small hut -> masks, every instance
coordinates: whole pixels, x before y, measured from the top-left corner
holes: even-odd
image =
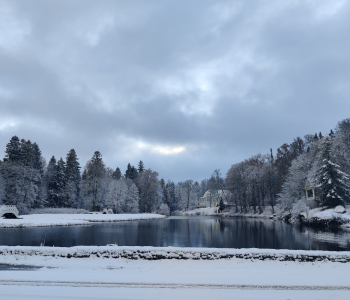
[[[318,197],[315,186],[313,186],[310,182],[310,180],[307,180],[305,185],[306,201],[307,205],[311,208],[313,208],[318,207],[320,202],[320,198]]]

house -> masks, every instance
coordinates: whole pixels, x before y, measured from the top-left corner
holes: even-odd
[[[204,196],[199,199],[199,203],[198,207],[200,208],[213,207],[218,207],[221,199],[222,199],[225,205],[229,204],[228,203],[228,200],[231,194],[228,190],[221,190],[211,191],[209,190],[204,193]]]

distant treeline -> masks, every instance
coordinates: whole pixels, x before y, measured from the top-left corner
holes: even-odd
[[[273,213],[277,206],[281,209],[290,211],[297,206],[303,207],[306,181],[315,190],[322,205],[333,206],[350,202],[349,192],[350,154],[350,119],[344,119],[328,135],[316,134],[307,134],[304,138],[296,137],[291,144],[284,143],[274,155],[272,149],[266,155],[258,154],[231,166],[224,179],[219,170],[215,170],[209,179],[205,179],[200,182],[189,180],[176,183],[158,178],[159,174],[151,169],[146,169],[141,160],[136,168],[129,163],[123,175],[120,168],[112,169],[106,166],[99,151],[95,152],[82,171],[75,150],[71,148],[65,159],[52,157],[47,165],[37,144],[14,136],[6,146],[4,159],[0,161],[0,204],[16,205],[21,213],[29,212],[31,208],[55,207],[82,208],[93,211],[99,211],[105,208],[112,208],[116,213],[159,212],[167,214],[180,210],[187,211],[198,207],[200,197],[209,190],[215,201],[215,197],[225,196],[225,201],[234,212],[241,213],[255,212],[262,213],[267,209]],[[232,193],[220,193],[225,189]]]
[[[21,213],[27,213],[32,208],[54,207],[82,208],[97,212],[105,208],[111,208],[117,213],[143,213],[160,211],[165,214],[178,210],[189,210],[197,207],[199,198],[204,194],[208,185],[208,180],[204,180],[200,183],[190,180],[176,184],[171,180],[158,179],[159,173],[150,169],[145,169],[144,164],[141,160],[136,168],[129,163],[123,176],[119,167],[112,169],[106,166],[99,151],[95,152],[82,171],[75,150],[71,148],[65,159],[60,158],[58,161],[53,155],[47,164],[41,153],[39,146],[35,143],[13,136],[6,147],[4,160],[0,160],[0,204],[16,205]]]
[[[350,118],[339,122],[334,131],[330,130],[329,134],[323,136],[321,132],[317,134],[308,134],[303,137],[296,137],[290,145],[286,143],[279,147],[276,154],[270,148],[270,153],[264,155],[258,154],[231,166],[226,175],[224,187],[232,193],[230,200],[235,212],[241,213],[254,212],[262,213],[268,206],[273,214],[277,203],[280,209],[291,211],[296,205],[301,206],[305,205],[305,186],[307,182],[316,192],[317,198],[321,205],[328,206],[344,205],[350,202],[349,193],[350,180],[348,175],[350,171]]]

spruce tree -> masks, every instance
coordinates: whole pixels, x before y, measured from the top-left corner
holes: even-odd
[[[138,172],[141,173],[145,170],[144,165],[144,164],[140,159],[140,161],[138,165]]]
[[[45,176],[45,178],[47,186],[47,206],[50,207],[57,207],[58,199],[58,194],[57,190],[58,190],[56,179],[57,165],[56,160],[54,156],[52,156],[49,162]]]
[[[318,162],[319,167],[316,173],[316,176],[317,190],[321,198],[322,205],[332,207],[339,205],[344,205],[345,201],[349,196],[349,192],[350,190],[348,182],[349,182],[349,175],[344,173],[340,170],[340,166],[333,162],[332,151],[332,144],[333,140],[330,136],[326,136],[323,140],[320,145],[320,152],[318,158]]]
[[[117,167],[115,171],[112,175],[113,178],[117,180],[118,180],[120,179],[122,175],[119,167]]]
[[[80,167],[76,153],[74,149],[71,149],[68,153],[66,157],[65,177],[66,179],[66,190],[65,188],[66,198],[65,203],[67,207],[77,207],[80,190]]]
[[[138,177],[138,173],[137,169],[133,166],[132,165],[130,173],[129,178],[133,180],[137,178]]]
[[[10,140],[10,141],[6,146],[4,162],[6,162],[19,163],[19,162],[21,158],[21,154],[20,141],[18,137],[17,136],[13,136]]]
[[[60,158],[57,163],[56,170],[55,179],[57,186],[57,207],[67,207],[66,196],[65,189],[66,191],[66,181],[67,183],[65,172],[65,163],[62,158]]]
[[[127,169],[125,172],[125,176],[124,174],[125,178],[130,178],[132,170],[131,172],[131,164],[129,163],[128,162]]]
[[[87,201],[85,207],[90,208],[94,211],[101,208],[103,204],[104,190],[104,184],[103,180],[105,176],[106,172],[106,168],[102,158],[101,152],[97,151],[96,150],[93,156],[87,163],[83,175],[83,180],[82,184],[83,188],[82,192],[85,197],[85,201]]]

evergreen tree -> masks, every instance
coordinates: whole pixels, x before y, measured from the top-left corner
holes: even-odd
[[[68,206],[66,200],[66,183],[67,183],[65,171],[66,164],[62,158],[60,158],[57,163],[55,177],[56,184],[57,190],[57,207],[66,207]]]
[[[101,209],[104,203],[104,198],[106,194],[105,180],[106,170],[105,164],[104,164],[101,153],[98,151],[96,151],[91,159],[87,163],[85,168],[86,172],[83,173],[84,179],[82,183],[83,190],[82,191],[85,198],[85,208],[91,208],[93,212],[97,209]]]
[[[75,207],[75,209],[78,205],[78,202],[80,190],[80,167],[76,153],[74,149],[71,149],[68,153],[66,159],[66,166],[65,170],[66,186],[65,191],[66,197],[65,202],[65,206],[70,207]]]
[[[131,168],[130,176],[129,174],[129,179],[133,180],[137,178],[138,177],[138,173],[137,169],[133,166]]]
[[[130,178],[132,172],[131,168],[131,164],[129,163],[128,162],[127,169],[125,172],[125,176],[124,174],[125,178]]]
[[[320,145],[320,152],[318,158],[318,165],[319,167],[316,173],[315,179],[317,183],[317,190],[320,195],[321,199],[322,205],[331,207],[339,205],[344,205],[345,200],[349,197],[349,193],[350,189],[348,184],[350,176],[340,170],[340,166],[333,162],[332,151],[332,144],[333,140],[330,136],[326,136]]]
[[[141,173],[145,170],[144,165],[144,164],[140,159],[140,161],[138,165],[138,172]]]
[[[1,170],[3,179],[4,190],[3,203],[10,205],[16,205],[20,212],[23,213],[28,212],[29,209],[34,206],[39,196],[39,188],[40,186],[42,173],[38,170],[34,168],[35,156],[35,150],[32,143],[23,139],[20,141],[18,137],[14,136],[6,146],[4,162],[3,161]]]
[[[18,137],[17,136],[13,136],[10,140],[10,141],[6,146],[4,162],[6,162],[19,163],[21,159],[21,154],[20,141]]]
[[[112,175],[113,178],[117,180],[118,180],[120,179],[122,175],[120,170],[118,166],[115,171]]]
[[[45,176],[45,180],[47,184],[47,191],[48,189],[47,196],[47,206],[50,207],[57,207],[58,200],[57,199],[57,194],[58,194],[57,190],[57,186],[56,177],[57,167],[56,160],[54,156],[52,156],[49,162]]]

